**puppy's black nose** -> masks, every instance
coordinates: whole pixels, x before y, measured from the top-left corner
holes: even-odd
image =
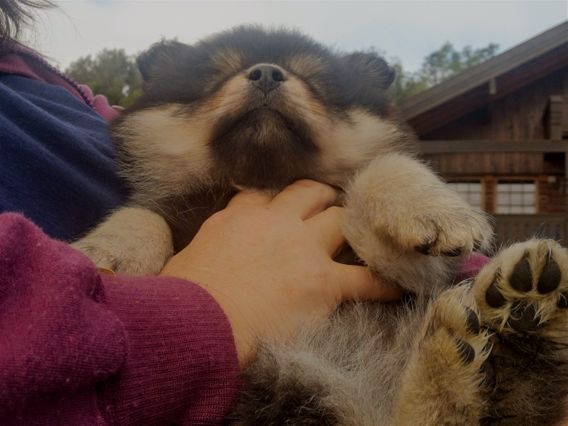
[[[256,87],[263,91],[264,94],[268,94],[272,90],[276,89],[285,79],[283,71],[279,67],[272,65],[263,65],[265,64],[255,66],[249,70],[247,77],[252,83]]]

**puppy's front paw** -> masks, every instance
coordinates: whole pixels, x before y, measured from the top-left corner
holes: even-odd
[[[401,381],[401,387],[397,403],[397,425],[468,425],[479,424],[479,420],[485,415],[486,409],[485,395],[490,381],[486,373],[485,363],[491,351],[490,333],[481,326],[477,308],[467,286],[462,285],[443,292],[432,304],[427,313],[422,331],[414,347]]]
[[[142,244],[134,248],[124,246],[123,242],[111,236],[98,235],[94,238],[87,237],[70,245],[85,254],[99,268],[109,270],[118,273],[132,275],[155,275],[160,272],[167,258],[153,253],[151,249]]]
[[[504,250],[478,274],[474,287],[477,303],[480,308],[484,322],[490,327],[501,333],[510,334],[524,334],[537,335],[554,340],[560,337],[566,341],[568,334],[568,251],[553,240],[544,240],[535,239],[516,244]]]
[[[414,199],[415,206],[409,205],[407,213],[398,217],[387,214],[377,217],[374,226],[377,233],[391,239],[394,244],[405,250],[415,250],[423,255],[455,257],[470,253],[474,248],[487,248],[490,244],[492,232],[490,224],[484,214],[473,209],[460,200],[455,199],[454,193],[439,193],[444,191],[438,191],[438,197],[426,197],[422,200]]]
[[[410,157],[399,154],[392,154],[376,159],[356,177],[347,193],[347,221],[364,228],[386,244],[402,253],[414,251],[426,255],[455,257],[470,253],[475,247],[486,248],[490,245],[493,233],[487,218],[482,212],[474,209],[454,191],[430,171],[425,165]]]
[[[170,228],[164,219],[159,215],[144,208],[132,207],[125,207],[116,211],[105,221],[83,238],[73,243],[72,246],[85,254],[100,268],[109,269],[116,272],[133,275],[153,275],[159,273],[166,261],[173,253],[173,242]]]
[[[482,424],[517,425],[521,426],[562,424],[561,419],[565,417],[566,407],[562,396],[568,394],[568,298],[568,251],[552,240],[533,239],[526,242],[515,244],[499,253],[492,262],[485,266],[475,279],[473,291],[480,314],[481,324],[494,332],[494,345],[489,360],[489,365],[494,374],[493,390],[490,395],[490,408],[487,418]]]
[[[120,272],[120,266],[123,262],[109,250],[105,249],[104,244],[100,246],[98,241],[86,237],[71,244],[71,246],[85,255],[99,268],[116,272]]]
[[[393,281],[412,291],[426,292],[447,286],[455,270],[456,259],[470,253],[475,247],[488,248],[492,238],[492,228],[483,212],[476,211],[437,177],[423,164],[411,157],[396,153],[378,157],[354,179],[346,194],[346,209],[345,236],[357,254],[384,280]]]
[[[435,342],[432,347],[434,351],[439,351],[440,359],[444,358],[448,364],[456,364],[456,369],[471,364],[473,368],[472,372],[478,372],[490,353],[489,332],[481,326],[478,310],[473,299],[470,294],[468,285],[463,284],[443,292],[433,303],[427,317],[422,346],[427,341]]]

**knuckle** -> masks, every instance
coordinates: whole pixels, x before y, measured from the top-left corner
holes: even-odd
[[[332,187],[326,184],[316,181],[306,179],[302,179],[293,183],[292,186],[299,188],[307,189],[316,193],[322,196],[328,196],[331,194],[335,194],[336,190]]]
[[[307,179],[301,179],[296,181],[290,186],[293,186],[305,188],[310,188],[315,187],[322,184],[316,181]]]
[[[342,207],[336,206],[332,206],[327,209],[327,210],[333,217],[339,220],[342,220],[344,216],[345,212],[345,209]]]
[[[203,225],[208,226],[216,226],[227,222],[230,216],[227,212],[226,210],[221,210],[208,217],[204,222]]]
[[[326,185],[324,186],[320,186],[318,189],[318,195],[321,199],[326,200],[334,200],[337,198],[338,194],[337,190],[330,186]]]

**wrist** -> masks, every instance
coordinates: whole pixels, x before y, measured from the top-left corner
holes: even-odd
[[[203,289],[209,293],[223,311],[231,327],[239,364],[242,370],[253,360],[255,353],[255,343],[258,336],[254,331],[255,329],[254,324],[259,322],[254,320],[248,315],[243,315],[243,307],[231,297],[207,286],[202,286]]]
[[[251,319],[243,314],[243,306],[239,302],[240,299],[229,293],[226,290],[231,288],[230,278],[223,279],[219,277],[219,267],[213,269],[206,266],[194,264],[192,256],[185,253],[177,253],[164,267],[160,275],[187,280],[193,283],[209,294],[210,297],[214,300],[224,313],[230,325],[232,332],[240,368],[244,368],[254,356],[254,340],[255,342],[254,324],[258,322]],[[218,281],[225,281],[230,283],[223,285],[218,285]],[[219,290],[219,288],[224,289],[226,291]],[[188,251],[189,247],[184,250]]]

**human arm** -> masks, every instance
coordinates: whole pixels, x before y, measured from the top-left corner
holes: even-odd
[[[218,304],[201,287],[183,280],[162,277],[140,278],[101,275],[87,258],[60,242],[48,238],[36,227],[19,215],[5,214],[0,217],[0,413],[0,424],[32,424],[40,419],[43,424],[141,424],[175,421],[186,424],[214,424],[220,422],[238,388],[238,365],[230,326]]]
[[[0,364],[0,421],[41,419],[50,422],[74,424],[78,416],[93,423],[145,424],[172,421],[188,424],[214,424],[220,422],[239,387],[239,365],[233,339],[234,334],[241,365],[253,356],[254,340],[264,338],[286,339],[305,321],[324,318],[343,298],[359,296],[388,298],[394,295],[376,286],[363,268],[333,264],[332,253],[342,242],[336,209],[324,210],[336,194],[322,184],[304,183],[283,192],[276,207],[268,208],[254,203],[266,201],[262,194],[247,194],[237,197],[225,211],[201,230],[193,243],[169,264],[165,273],[200,281],[207,290],[186,280],[168,277],[133,277],[100,275],[88,259],[64,244],[49,238],[21,216],[10,214],[0,216],[0,313],[1,340]],[[184,275],[187,271],[194,272],[195,278]],[[263,257],[272,261],[259,262]]]

